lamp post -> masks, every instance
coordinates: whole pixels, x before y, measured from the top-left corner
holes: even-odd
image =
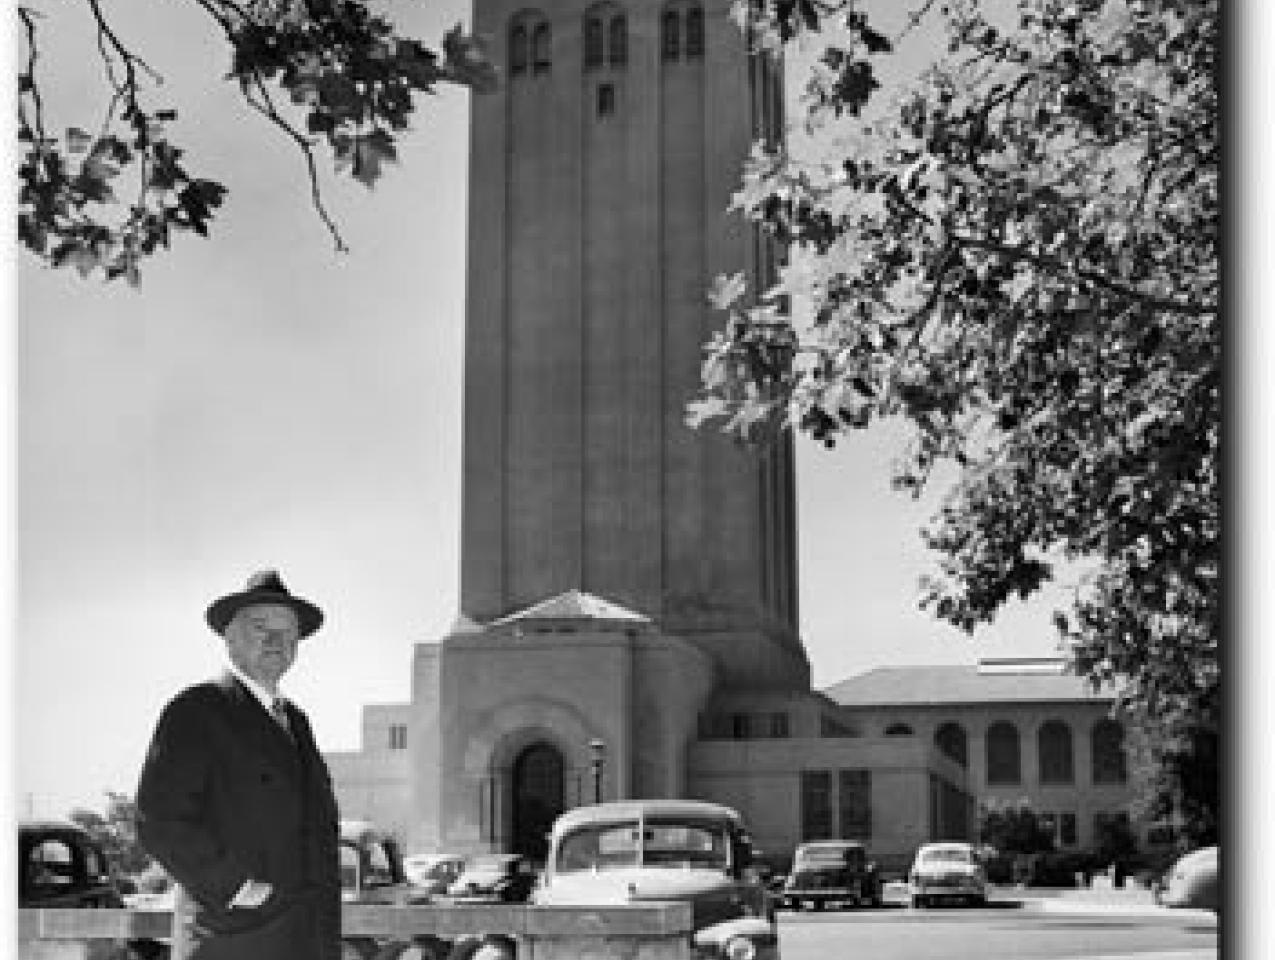
[[[601,803],[603,799],[603,774],[605,759],[606,743],[597,737],[589,741],[590,759],[593,780],[594,794],[594,803]]]

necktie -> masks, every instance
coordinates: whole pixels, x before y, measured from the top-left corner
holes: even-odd
[[[271,702],[270,712],[272,717],[280,727],[291,740],[292,734],[286,711],[286,702],[282,697],[277,697]]]

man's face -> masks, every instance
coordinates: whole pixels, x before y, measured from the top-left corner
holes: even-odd
[[[282,675],[290,668],[295,658],[299,634],[297,617],[289,607],[275,604],[258,604],[245,607],[238,612],[226,629],[225,634],[229,656],[233,664],[256,682],[273,691]]]

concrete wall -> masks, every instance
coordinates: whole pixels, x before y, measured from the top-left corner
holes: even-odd
[[[555,746],[565,762],[565,802],[567,807],[592,800],[590,740],[604,741],[603,794],[608,798],[663,794],[676,787],[684,750],[712,681],[712,665],[693,647],[642,628],[620,625],[575,626],[537,621],[534,628],[516,624],[473,635],[449,637],[443,646],[440,677],[444,708],[441,714],[440,842],[452,850],[506,849],[512,837],[512,766],[522,750],[539,741]]]
[[[405,841],[411,836],[411,781],[412,771],[410,749],[390,749],[390,732],[391,725],[409,725],[410,705],[365,705],[362,710],[361,747],[358,751],[334,751],[324,755],[333,780],[340,816],[346,819],[366,819],[394,832]],[[411,731],[409,726],[407,746],[411,747]]]

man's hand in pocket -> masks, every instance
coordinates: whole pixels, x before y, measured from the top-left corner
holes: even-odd
[[[273,888],[271,884],[249,879],[243,884],[230,903],[231,908],[255,908],[261,906],[271,895]]]

